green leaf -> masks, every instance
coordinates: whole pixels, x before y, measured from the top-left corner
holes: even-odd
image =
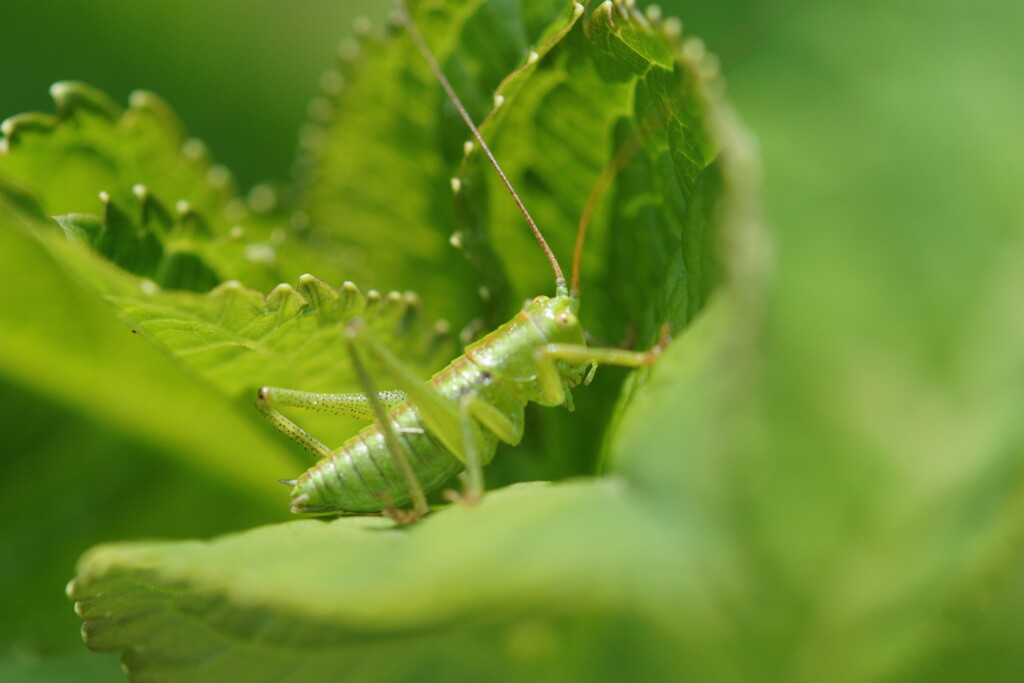
[[[3,528],[0,636],[8,643],[24,639],[26,647],[68,645],[79,640],[70,621],[55,629],[65,611],[55,595],[74,559],[87,546],[98,541],[156,533],[177,537],[222,532],[240,525],[281,519],[282,490],[274,481],[297,467],[279,444],[266,442],[266,431],[253,416],[241,413],[208,386],[181,370],[112,313],[108,305],[59,266],[33,235],[47,229],[0,197],[0,267],[19,287],[8,292],[0,309],[0,412],[7,426],[4,465],[10,486],[0,505],[0,524]]]
[[[610,341],[619,341],[631,330],[639,347],[654,343],[660,323],[669,321],[681,330],[699,310],[718,279],[716,256],[710,252],[719,236],[715,230],[703,231],[699,214],[701,201],[713,212],[722,188],[703,189],[719,172],[708,168],[718,150],[704,110],[709,85],[716,75],[712,61],[704,61],[692,44],[681,46],[671,26],[604,3],[571,30],[556,22],[554,34],[538,41],[536,61],[526,60],[496,88],[502,104],[492,108],[480,126],[485,138],[491,138],[496,155],[558,255],[568,278],[577,224],[593,191],[607,189],[601,173],[615,173],[615,191],[600,197],[582,260],[583,318],[591,332]],[[461,167],[460,226],[481,261],[490,264],[484,282],[494,297],[501,297],[503,316],[527,298],[552,290],[553,278],[515,206],[506,200],[498,178],[477,150],[468,156]],[[683,58],[678,63],[672,55],[683,50]]]
[[[24,216],[10,211],[0,197],[2,267],[9,272],[31,272],[32,286],[28,296],[9,296],[1,312],[4,329],[1,365],[6,378],[73,406],[97,418],[109,420],[134,433],[164,444],[169,450],[204,467],[221,470],[235,480],[259,481],[254,490],[266,492],[273,490],[261,480],[281,462],[267,450],[256,448],[252,439],[260,440],[251,421],[237,414],[218,394],[170,364],[162,354],[136,336],[93,292],[86,290],[55,264],[47,252],[28,232],[41,230]],[[237,475],[231,462],[219,451],[226,439],[209,439],[208,433],[229,433],[235,448],[259,452],[246,456],[250,474]],[[195,430],[182,430],[171,417],[186,412],[194,421]],[[110,373],[127,366],[135,367],[132,375],[110,382]],[[60,372],[53,372],[54,359],[59,359]]]
[[[256,388],[263,383],[296,386],[313,376],[308,386],[325,389],[358,388],[347,363],[339,362],[344,322],[358,315],[424,374],[452,354],[450,334],[425,324],[414,296],[363,294],[350,284],[337,292],[311,277],[303,278],[298,290],[281,285],[267,297],[234,283],[223,284],[207,295],[163,290],[127,274],[0,198],[0,264],[6,272],[31,274],[32,287],[22,296],[11,296],[0,315],[4,414],[48,414],[61,430],[19,425],[25,443],[9,440],[10,451],[19,457],[6,463],[11,480],[44,481],[48,493],[42,500],[35,485],[18,488],[4,499],[6,577],[9,636],[31,637],[31,643],[66,643],[77,639],[72,630],[53,632],[48,626],[63,607],[56,593],[75,557],[87,546],[100,540],[144,535],[187,536],[212,533],[286,516],[287,492],[276,480],[297,475],[307,459],[260,420],[252,403]],[[339,442],[354,430],[351,420],[308,420]],[[126,320],[114,317],[93,288],[97,288]],[[54,257],[80,277],[74,278],[55,264]],[[180,361],[172,365],[158,347]],[[31,579],[32,591],[18,588]]]
[[[234,281],[225,282],[206,294],[158,289],[152,282],[129,276],[92,255],[50,234],[46,241],[58,259],[98,290],[132,324],[134,331],[165,350],[183,366],[228,396],[237,408],[252,413],[256,390],[263,385],[299,387],[309,391],[358,392],[361,387],[345,354],[345,325],[357,318],[363,320],[376,338],[389,345],[413,370],[425,378],[445,364],[455,352],[453,335],[446,324],[432,324],[425,318],[419,298],[413,293],[362,291],[349,281],[336,289],[308,274],[299,278],[298,288],[282,283],[265,296]],[[326,442],[340,444],[363,424],[355,420],[330,415],[304,413],[300,421]]]
[[[45,214],[56,216],[67,237],[93,248],[124,270],[151,279],[166,288],[206,291],[224,280],[235,279],[268,290],[283,279],[323,267],[326,262],[315,249],[298,238],[287,240],[291,219],[278,193],[268,185],[255,188],[246,202],[237,195],[229,170],[214,163],[204,143],[185,136],[184,127],[166,103],[151,92],[135,91],[123,111],[104,94],[80,82],[60,82],[51,87],[58,115],[22,114],[3,121],[0,160],[0,178],[38,203]]]
[[[419,299],[413,292],[365,293],[349,281],[336,289],[310,275],[300,276],[297,288],[283,283],[265,295],[229,280],[205,294],[164,290],[147,281],[128,276],[97,259],[76,251],[74,246],[48,238],[52,251],[93,286],[143,333],[178,359],[181,363],[230,396],[252,396],[257,385],[309,383],[325,387],[349,387],[354,391],[358,384],[343,357],[345,327],[352,319],[363,319],[375,335],[397,351],[410,366],[424,374],[442,364],[453,352],[447,325],[430,325],[424,318]]]
[[[346,278],[372,288],[415,289],[422,297],[430,315],[447,318],[460,328],[480,313],[477,282],[470,264],[448,241],[456,227],[451,198],[451,180],[467,132],[410,40],[390,40],[368,31],[340,47],[337,67],[323,80],[327,88],[316,109],[323,115],[303,129],[300,141],[305,190],[301,205],[308,217],[313,238],[325,244],[338,259]],[[485,3],[476,0],[457,6],[433,2],[423,16],[427,38],[473,112],[479,112],[479,102],[525,53],[531,41],[531,26],[514,2]],[[471,76],[449,70],[451,52],[475,47],[484,54]],[[492,38],[466,47],[462,35],[480,35],[480,27],[493,29]],[[530,3],[532,15],[553,3]],[[551,14],[534,24],[547,27]]]
[[[634,12],[602,5],[588,16],[578,15],[571,4],[560,4],[549,27],[533,40],[534,61],[527,43],[521,47],[508,75],[491,81],[486,60],[508,42],[517,46],[521,18],[505,22],[512,27],[500,30],[485,19],[468,19],[465,28],[433,6],[423,14],[431,44],[440,48],[442,65],[480,124],[480,130],[554,250],[568,278],[578,220],[589,209],[596,209],[581,263],[582,321],[601,344],[631,343],[640,348],[652,346],[663,321],[681,331],[700,310],[720,279],[718,212],[723,193],[720,169],[712,164],[718,145],[704,109],[716,75],[712,59],[705,60],[696,42],[687,43],[683,66],[675,65],[671,56],[683,50],[672,22],[650,21]],[[438,135],[449,157],[462,160],[451,174],[459,180],[455,208],[455,237],[479,271],[486,306],[483,331],[507,318],[527,299],[553,290],[554,276],[516,207],[476,144],[467,155],[461,146],[470,136],[439,93],[442,124]],[[597,383],[577,393],[577,412],[569,417],[557,411],[534,411],[525,444],[507,457],[500,457],[487,473],[493,483],[532,478],[557,478],[593,471],[623,374],[602,370]],[[509,11],[505,3],[488,3],[479,13]],[[615,176],[613,190],[601,178]],[[571,451],[560,445],[572,440]],[[453,34],[461,39],[451,48]],[[460,19],[471,12],[460,8]],[[447,223],[437,229],[447,235]]]
[[[50,88],[57,107],[57,116],[26,114],[7,119],[3,124],[3,153],[0,157],[0,174],[36,198],[48,215],[88,211],[101,199],[104,206],[102,220],[72,213],[60,221],[68,237],[94,248],[119,266],[136,274],[155,279],[167,286],[204,290],[219,281],[215,270],[190,250],[184,236],[191,231],[181,225],[196,215],[195,206],[212,215],[224,214],[233,196],[229,177],[222,167],[212,167],[200,142],[185,143],[182,125],[163,101],[148,92],[133,93],[131,107],[124,113],[104,94],[82,83],[60,82]],[[185,253],[197,260],[192,277],[181,277],[179,261]],[[188,208],[175,217],[164,203],[168,199]],[[129,215],[124,207],[138,206],[138,218]],[[170,235],[180,244],[172,255]]]
[[[10,487],[0,503],[0,532],[5,540],[0,550],[0,602],[0,638],[22,653],[45,653],[82,646],[77,625],[60,590],[81,551],[99,542],[153,535],[176,538],[206,535],[283,518],[287,497],[283,486],[271,487],[271,476],[285,476],[298,465],[285,459],[267,472],[260,456],[252,460],[263,480],[254,486],[245,472],[217,472],[211,463],[189,462],[150,435],[126,427],[100,407],[98,416],[40,395],[40,390],[0,380],[0,409],[8,419],[17,420],[17,430],[7,429],[4,464]],[[228,438],[194,429],[211,427],[195,418],[190,407],[178,406],[164,418],[167,426],[206,440],[223,449],[215,457],[237,459],[244,456]],[[125,381],[126,396],[135,397],[134,384]],[[125,371],[138,369],[129,361],[120,368]]]
[[[687,597],[706,634],[714,631],[717,618],[710,602],[700,597],[705,586],[678,578],[702,574],[686,571],[698,556],[680,554],[620,486],[605,484],[521,485],[490,494],[477,508],[458,508],[428,518],[409,533],[381,519],[342,519],[329,523],[310,521],[267,527],[205,543],[142,543],[98,547],[86,555],[70,591],[84,619],[87,641],[98,650],[126,650],[125,664],[133,678],[172,676],[194,680],[218,679],[335,680],[339,671],[359,680],[420,680],[440,654],[458,649],[457,677],[520,681],[526,676],[581,673],[591,680],[622,680],[621,675],[667,676],[674,660],[690,656],[705,660],[699,652],[675,652],[659,658],[619,657],[634,644],[653,652],[673,638],[671,615]]]
[[[0,170],[6,177],[34,195],[50,215],[79,211],[95,202],[99,192],[107,191],[116,202],[127,203],[132,199],[132,186],[142,183],[154,194],[172,202],[184,199],[207,214],[218,215],[235,199],[230,176],[223,168],[213,166],[205,146],[199,141],[186,139],[182,124],[165,102],[150,92],[138,91],[132,95],[129,108],[123,111],[103,93],[85,84],[74,82],[58,82],[49,89],[57,108],[57,115],[27,114],[12,117],[3,122],[4,148]]]

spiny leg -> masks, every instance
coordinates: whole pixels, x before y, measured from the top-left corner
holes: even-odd
[[[260,389],[257,400],[268,406],[292,407],[346,416],[362,420],[373,421],[375,417],[369,398],[362,393],[351,393],[341,394],[309,392],[266,386]],[[406,395],[399,391],[381,391],[375,395],[386,410],[391,410],[406,400]]]
[[[313,454],[319,460],[324,459],[332,455],[331,449],[290,420],[271,406],[274,389],[270,387],[263,387],[257,391],[256,405],[258,409],[269,422],[277,429],[298,443]]]
[[[400,438],[383,404],[380,400],[367,370],[360,357],[356,347],[363,329],[361,325],[350,324],[346,336],[347,346],[352,363],[372,410],[377,423],[381,430],[388,448],[404,480],[413,504],[413,515],[404,515],[396,510],[385,511],[396,523],[405,524],[415,522],[430,511],[422,486],[413,468],[404,444]]]
[[[330,456],[334,452],[320,441],[279,412],[275,407],[293,407],[321,411],[371,421],[375,418],[368,398],[362,394],[329,394],[291,390],[277,387],[264,386],[258,390],[256,400],[257,406],[263,416],[277,429],[309,451],[319,460]],[[405,400],[403,392],[391,391],[377,393],[378,399],[386,409],[393,408]]]

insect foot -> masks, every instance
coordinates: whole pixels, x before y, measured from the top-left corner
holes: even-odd
[[[413,509],[408,510],[394,507],[385,507],[380,514],[393,522],[397,526],[410,526],[420,521],[425,515]]]
[[[454,504],[461,504],[467,507],[474,507],[482,500],[482,493],[477,491],[466,488],[461,493],[452,489],[446,489],[442,495],[445,500]]]
[[[655,362],[672,341],[671,330],[671,324],[667,322],[662,324],[659,331],[659,340],[656,345],[651,348],[648,352],[650,356],[650,363]]]

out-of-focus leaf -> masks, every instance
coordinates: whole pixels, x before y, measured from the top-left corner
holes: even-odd
[[[244,202],[235,190],[229,170],[213,162],[203,142],[185,136],[184,127],[167,104],[152,92],[133,92],[128,108],[123,111],[103,93],[78,82],[60,82],[51,87],[58,114],[21,114],[3,121],[0,145],[0,178],[35,199],[47,215],[60,216],[60,224],[69,239],[91,246],[121,268],[169,288],[205,291],[224,280],[236,279],[265,290],[285,279],[321,267],[327,262],[316,249],[291,234],[290,220],[282,199],[270,186],[258,186]]]
[[[409,533],[378,519],[343,519],[328,523],[310,521],[267,527],[205,543],[144,543],[97,547],[86,556],[70,592],[85,620],[88,643],[99,650],[126,650],[125,664],[134,679],[170,676],[204,681],[220,678],[332,681],[340,674],[362,680],[420,680],[443,657],[445,676],[502,680],[583,674],[588,680],[619,680],[628,675],[667,677],[677,662],[691,657],[717,669],[722,664],[694,649],[685,651],[667,647],[677,635],[673,613],[684,599],[699,628],[690,633],[698,640],[714,640],[721,617],[700,578],[717,569],[697,537],[693,554],[685,555],[615,482],[521,485],[492,493],[478,507],[454,509],[430,518]],[[654,656],[619,656],[635,647]]]
[[[284,495],[274,480],[296,469],[283,447],[263,441],[267,435],[253,416],[241,415],[224,397],[180,370],[112,313],[101,299],[63,271],[31,233],[47,229],[0,198],[0,267],[17,286],[6,292],[0,311],[0,381],[4,416],[19,427],[7,434],[4,467],[10,485],[0,504],[2,535],[2,639],[29,648],[72,644],[77,640],[72,623],[65,620],[66,630],[54,627],[64,613],[57,598],[64,570],[83,548],[102,539],[134,537],[143,534],[182,536],[215,532],[277,518]]]
[[[768,301],[768,321],[749,381],[738,399],[720,404],[731,420],[703,425],[686,419],[693,402],[715,402],[706,380],[693,381],[690,391],[636,404],[618,447],[623,465],[645,463],[658,442],[672,445],[680,513],[721,522],[721,541],[733,538],[754,596],[735,624],[749,679],[850,681],[1015,680],[1020,667],[1019,586],[1024,438],[1024,322],[1018,296],[1024,285],[1024,211],[1010,180],[1024,175],[1022,140],[1010,134],[1024,109],[1022,92],[1010,86],[1022,8],[1010,4],[950,5],[925,17],[907,5],[815,5],[782,24],[756,59],[737,68],[729,80],[743,96],[743,113],[759,130],[767,164],[768,198],[780,258]],[[657,489],[663,482],[651,470],[644,483]],[[869,35],[886,50],[864,50]]]
[[[173,365],[129,328],[97,297],[56,265],[44,247],[28,233],[42,229],[23,215],[8,210],[8,205],[0,201],[0,258],[5,272],[31,273],[31,288],[9,294],[0,310],[4,332],[0,341],[0,371],[11,381],[37,391],[140,438],[154,443],[196,466],[218,474],[259,495],[267,495],[275,489],[266,483],[287,460],[272,448],[257,447],[262,435],[255,422],[238,414],[222,397]],[[237,459],[229,452],[245,453],[246,468],[236,468]],[[53,372],[53,364],[59,364],[60,372]]]
[[[9,118],[3,123],[4,147],[0,172],[33,194],[50,215],[80,211],[94,201],[100,192],[106,191],[118,202],[128,202],[134,184],[142,183],[156,194],[174,202],[185,199],[209,215],[218,215],[227,208],[235,194],[226,170],[213,166],[205,147],[199,141],[186,141],[184,128],[168,105],[152,93],[140,91],[133,94],[129,109],[123,110],[103,93],[82,83],[62,82],[53,85],[50,91],[57,108],[57,115],[25,114]]]
[[[110,416],[86,414],[80,405],[68,406],[43,397],[38,389],[2,381],[0,411],[20,428],[7,436],[3,465],[10,484],[0,504],[0,640],[23,653],[47,654],[57,650],[82,647],[75,617],[69,614],[62,591],[68,572],[84,549],[99,542],[153,535],[181,538],[218,533],[283,517],[287,498],[282,486],[271,487],[274,476],[290,475],[298,465],[283,459],[282,465],[264,473],[267,492],[242,489],[246,472],[214,472],[207,464],[188,462],[144,434],[131,433]],[[189,411],[176,410],[162,419],[185,432],[200,423],[186,424]],[[206,439],[223,445],[223,457],[242,458],[227,439],[207,432]],[[126,401],[136,395],[132,383],[124,382]]]

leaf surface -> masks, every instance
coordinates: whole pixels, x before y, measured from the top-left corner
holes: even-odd
[[[409,534],[380,519],[341,519],[327,524],[313,521],[267,527],[207,543],[126,545],[96,548],[86,559],[71,591],[86,622],[87,641],[96,649],[127,650],[126,665],[137,679],[169,674],[209,681],[227,674],[253,679],[269,674],[282,680],[331,680],[340,668],[353,677],[370,680],[417,680],[438,654],[455,647],[465,650],[455,666],[460,676],[473,677],[492,671],[502,680],[560,670],[588,672],[611,681],[615,675],[665,673],[665,664],[637,665],[618,660],[614,653],[623,628],[635,627],[634,638],[663,644],[669,634],[652,624],[670,614],[678,599],[703,587],[674,580],[687,562],[628,501],[622,487],[591,483],[571,485],[528,484],[493,492],[477,508],[452,510],[432,517]],[[566,653],[567,637],[614,648],[595,660],[589,649]],[[640,564],[655,570],[637,573]]]

